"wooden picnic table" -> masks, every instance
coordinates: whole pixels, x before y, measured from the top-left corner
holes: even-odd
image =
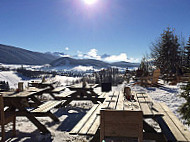
[[[51,88],[47,91],[45,92],[48,93],[53,99],[58,100],[54,94],[58,94],[59,93],[65,89],[66,88],[62,86],[60,87],[55,87],[56,85],[54,84],[57,84],[57,81],[48,81],[44,82],[40,81],[32,81],[28,83],[28,87],[44,88],[48,87]]]
[[[100,125],[100,111],[102,110],[106,110],[127,111],[125,110],[132,111],[142,111],[143,113],[143,117],[146,118],[153,118],[162,116],[162,114],[157,111],[153,109],[152,104],[151,98],[147,95],[142,94],[134,93],[135,96],[134,97],[135,100],[128,100],[124,98],[124,93],[121,91],[112,91],[114,92],[102,93],[101,97],[105,98],[104,102],[102,104],[98,104],[94,105],[86,115],[78,123],[71,131],[70,133],[72,134],[89,135],[95,135]],[[155,130],[148,124],[144,121],[143,122],[143,128],[147,131],[151,132],[155,132]]]
[[[121,91],[111,91],[106,93],[104,92],[99,96],[105,98],[104,102],[101,104],[95,104],[87,113],[77,124],[70,132],[70,134],[88,135],[93,136],[97,133],[98,128],[100,128],[100,136],[104,135],[105,126],[104,122],[105,114],[109,111],[107,118],[109,118],[109,124],[106,124],[106,126],[110,125],[107,129],[111,134],[114,138],[115,133],[111,130],[116,128],[119,135],[124,133],[126,129],[123,125],[127,125],[125,121],[121,122],[117,122],[117,116],[114,115],[117,115],[121,117],[126,115],[125,111],[130,112],[128,111],[140,113],[138,112],[143,112],[143,139],[161,141],[159,142],[170,141],[179,141],[190,142],[190,133],[188,130],[172,112],[165,103],[154,102],[150,96],[145,92],[131,92],[134,96],[134,100],[128,100],[124,98],[124,93]],[[154,128],[145,121],[146,118],[156,121],[159,125],[161,132],[157,132]],[[118,120],[122,120],[122,118],[118,118]],[[129,125],[132,125],[133,121],[129,121],[132,123]],[[114,117],[109,117],[113,115]],[[101,127],[99,126],[101,122]],[[138,118],[133,118],[136,119]]]
[[[28,83],[29,88],[30,87],[34,87],[41,88],[49,87],[53,89],[54,89],[54,85],[58,82],[56,81],[51,81],[53,82],[49,81],[44,82],[40,81],[32,81]]]
[[[104,99],[103,98],[99,98],[99,95],[95,92],[94,91],[94,87],[95,89],[98,85],[99,84],[92,85],[94,84],[88,84],[84,87],[83,88],[82,83],[78,84],[66,87],[68,88],[72,91],[75,91],[75,93],[71,94],[71,100],[70,98],[71,102],[73,100],[90,100],[94,103],[98,103],[96,102],[99,101],[103,102]]]
[[[4,105],[9,107],[8,111],[9,110],[17,110],[18,108],[17,115],[18,116],[26,116],[41,132],[45,133],[49,133],[49,130],[42,124],[36,118],[36,117],[47,116],[54,120],[55,121],[59,121],[59,120],[55,115],[50,112],[50,109],[62,103],[60,102],[62,101],[49,101],[45,102],[45,103],[40,101],[37,96],[41,95],[44,93],[49,92],[50,88],[49,87],[38,89],[40,88],[33,88],[33,87],[21,92],[3,92],[1,93],[3,97],[4,101]],[[29,108],[31,109],[28,109]]]

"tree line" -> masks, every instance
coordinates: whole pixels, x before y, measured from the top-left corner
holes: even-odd
[[[139,70],[143,71],[143,75],[146,76],[149,72],[153,70],[153,68],[159,68],[161,72],[162,76],[162,79],[165,80],[169,78],[175,79],[179,76],[181,76],[186,73],[190,73],[190,35],[187,41],[185,41],[181,38],[175,34],[175,30],[168,27],[167,29],[163,31],[163,32],[159,38],[156,42],[152,44],[151,49],[150,55],[147,55],[142,58]],[[190,79],[182,88],[183,92],[179,95],[187,101],[181,105],[179,109],[179,113],[181,114],[183,119],[185,119],[187,124],[190,125]]]
[[[159,38],[156,42],[152,43],[152,45],[150,48],[150,55],[147,55],[142,58],[141,63],[139,69],[143,70],[143,74],[146,76],[149,72],[153,70],[153,68],[152,67],[161,69],[160,70],[162,75],[163,75],[163,79],[172,78],[174,79],[176,76],[180,76],[184,74],[185,73],[189,73],[190,71],[190,35],[188,41],[184,41],[183,38],[181,38],[175,34],[175,30],[168,27],[167,29],[163,31],[163,32]]]

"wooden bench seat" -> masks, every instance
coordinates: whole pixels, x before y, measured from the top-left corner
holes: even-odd
[[[147,95],[149,94],[143,93],[136,93],[136,97],[138,98],[136,98],[139,103],[140,107],[143,112],[143,114],[145,118],[148,117],[152,116],[153,117],[158,116],[162,116],[163,114],[158,111],[160,110],[153,109],[151,109],[156,107],[152,106],[156,103],[152,100],[152,98]]]
[[[59,105],[63,103],[63,101],[51,100],[53,101],[48,101],[42,104],[36,108],[31,111],[33,113],[44,113],[49,111]]]
[[[164,114],[164,116],[159,118],[158,121],[159,124],[168,141],[186,142],[190,142],[190,132],[180,121],[168,107],[165,103],[158,103],[156,104],[155,104],[157,109]]]
[[[52,93],[60,93],[60,92],[65,90],[66,87],[65,86],[61,86],[59,87],[58,87],[52,90]]]
[[[87,113],[77,124],[70,132],[70,134],[74,134],[87,135],[95,135],[96,132],[98,128],[100,123],[100,119],[99,115],[97,115],[99,112],[102,106],[102,104],[94,104],[94,105]],[[101,93],[99,96],[100,98],[104,98],[106,95],[106,93]]]
[[[119,92],[111,92],[105,93],[105,92],[101,94],[98,96],[105,99],[103,103],[104,104],[95,104],[87,113],[78,123],[70,132],[70,134],[88,135],[95,135],[100,125],[100,110],[104,110],[104,109],[109,107],[111,110],[111,108],[114,109],[116,108],[116,105],[118,101]],[[113,101],[110,101],[111,100]]]
[[[80,130],[84,127],[85,124],[89,124],[87,122],[93,114],[94,112],[95,114],[95,112],[100,105],[101,104],[94,104],[94,105],[87,113],[78,123],[70,132],[70,134],[83,134],[79,132],[81,131]],[[86,131],[85,135],[87,133]]]
[[[76,92],[76,91],[65,90],[65,91],[62,92],[62,93],[54,95],[56,99],[62,99],[67,98],[72,94]]]

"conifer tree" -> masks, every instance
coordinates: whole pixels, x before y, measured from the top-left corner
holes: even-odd
[[[190,72],[190,36],[186,46],[185,45],[184,57],[185,55],[184,59],[185,58],[184,62],[185,62],[184,66],[186,71],[189,72]]]
[[[144,56],[141,61],[139,68],[139,70],[142,70],[143,74],[142,72],[142,76],[148,76],[150,72],[152,72],[153,71],[152,66],[152,64],[150,58],[148,54],[144,55]]]
[[[157,43],[154,43],[151,49],[151,56],[153,59],[154,60],[153,63],[156,67],[160,68],[162,74],[166,74],[168,76],[172,76],[173,74],[177,74],[180,67],[180,63],[179,48],[180,46],[178,42],[178,38],[175,34],[174,36],[174,30],[170,30],[170,28],[167,28],[161,35],[161,37]]]
[[[186,86],[182,88],[184,90],[181,94],[180,96],[184,98],[186,101],[185,103],[180,106],[179,111],[182,116],[182,118],[186,120],[186,124],[190,125],[190,82],[188,82]]]

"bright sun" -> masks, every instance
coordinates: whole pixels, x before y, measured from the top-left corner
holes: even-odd
[[[91,5],[97,2],[97,0],[83,0],[85,3]]]

